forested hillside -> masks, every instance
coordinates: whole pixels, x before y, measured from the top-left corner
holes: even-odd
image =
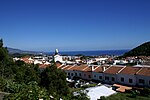
[[[150,56],[150,42],[145,42],[147,43],[143,43],[143,44],[139,46],[124,54],[125,57],[130,56]]]

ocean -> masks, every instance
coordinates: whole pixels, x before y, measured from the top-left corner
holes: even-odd
[[[118,55],[118,56],[122,55],[130,50],[96,50],[94,51],[69,51],[59,52],[59,54],[64,55],[72,55],[70,56],[79,55],[92,56],[96,56],[107,55]],[[53,52],[48,52],[47,54],[51,55],[55,53]]]

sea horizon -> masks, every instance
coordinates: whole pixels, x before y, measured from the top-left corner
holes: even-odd
[[[127,52],[131,50],[129,49],[124,49],[120,50],[89,50],[75,51],[59,51],[59,54],[62,55],[68,55],[72,56],[79,55],[91,56],[95,56],[108,55],[118,55],[118,56],[122,55]],[[52,55],[55,53],[53,52],[46,52],[46,54]]]

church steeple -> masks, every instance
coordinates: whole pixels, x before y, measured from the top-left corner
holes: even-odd
[[[55,49],[55,55],[59,54],[58,53],[58,49]]]

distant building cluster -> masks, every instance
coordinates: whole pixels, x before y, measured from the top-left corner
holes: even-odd
[[[145,56],[137,57],[128,57],[120,60],[116,59],[116,56],[97,56],[93,57],[73,56],[61,56],[56,48],[55,53],[53,56],[44,56],[42,55],[29,57],[29,56],[21,58],[14,58],[15,62],[17,60],[21,60],[25,62],[25,63],[34,64],[38,64],[40,68],[45,68],[49,66],[50,66],[52,61],[55,61],[56,63],[57,68],[59,68],[65,71],[69,79],[79,78],[91,81],[97,81],[110,84],[120,84],[132,86],[150,87],[150,66],[148,65],[140,65],[138,64],[144,63],[145,59],[149,59],[149,57],[143,57]],[[130,64],[133,63],[137,65],[131,66],[127,65]]]

